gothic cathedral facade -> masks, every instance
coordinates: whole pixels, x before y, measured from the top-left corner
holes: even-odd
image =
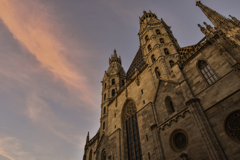
[[[86,160],[189,160],[235,160],[240,159],[240,22],[236,17],[227,18],[206,6],[197,0],[196,4],[213,24],[214,27],[204,22],[203,25],[198,25],[205,37],[196,44],[191,46],[184,47],[180,47],[169,26],[165,23],[163,19],[158,19],[156,15],[150,11],[149,13],[144,11],[143,15],[140,19],[140,30],[138,34],[140,41],[140,47],[127,72],[124,71],[121,62],[121,58],[117,56],[116,49],[109,60],[109,69],[105,71],[102,83],[102,97],[100,127],[94,137],[90,139],[88,134],[85,147],[83,159]]]

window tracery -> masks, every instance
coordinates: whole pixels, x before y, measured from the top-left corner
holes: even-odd
[[[101,154],[101,160],[106,160],[106,153],[104,148]]]
[[[124,111],[126,127],[127,137],[128,156],[128,160],[142,160],[142,155],[140,139],[138,125],[137,116],[136,111],[137,113],[136,107],[133,101],[129,100],[128,100],[125,106],[125,113]]]
[[[238,142],[240,142],[240,110],[239,110],[232,112],[227,118],[225,122],[225,129],[228,135],[234,140]]]
[[[209,85],[210,85],[216,82],[218,79],[217,77],[210,67],[205,61],[201,60],[198,62],[198,67],[202,74],[205,79]]]

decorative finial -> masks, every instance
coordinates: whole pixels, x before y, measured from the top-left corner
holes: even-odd
[[[116,49],[114,49],[114,56],[112,57],[117,57]]]
[[[144,10],[143,13],[144,15],[148,13]]]

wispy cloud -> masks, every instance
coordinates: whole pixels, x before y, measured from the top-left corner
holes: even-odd
[[[69,63],[64,55],[68,52],[67,48],[63,40],[67,40],[62,34],[57,36],[59,25],[55,22],[52,14],[50,13],[49,8],[41,4],[37,1],[27,0],[0,0],[0,17],[9,30],[13,35],[15,39],[31,53],[40,62],[43,67],[52,72],[55,76],[63,81],[69,90],[76,92],[81,98],[81,100],[88,104],[95,105],[91,98],[95,95],[91,93],[91,89],[88,84],[87,77],[80,71],[76,72],[73,65]]]
[[[12,160],[26,160],[26,159],[30,160],[34,160],[36,159],[27,152],[23,151],[22,152],[21,144],[20,146],[19,140],[13,137],[0,137],[0,155],[1,155],[6,158]]]
[[[79,143],[80,142],[82,146],[84,138],[77,134],[76,130],[74,128],[76,127],[74,127],[69,124],[67,124],[56,116],[52,111],[49,105],[42,99],[34,93],[27,97],[27,108],[25,114],[26,112],[27,117],[31,119],[33,122],[41,125],[52,132],[53,133],[60,138],[61,138],[68,142],[77,146],[80,146]]]

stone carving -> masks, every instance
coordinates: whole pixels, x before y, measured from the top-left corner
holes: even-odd
[[[234,112],[229,115],[226,120],[225,125],[225,129],[227,133],[230,137],[236,141],[240,142],[240,110],[238,110]]]

